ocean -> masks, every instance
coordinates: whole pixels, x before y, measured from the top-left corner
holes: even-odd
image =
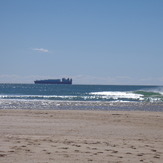
[[[61,85],[27,84],[0,84],[0,109],[40,109],[71,110],[121,110],[154,111],[163,111],[163,86],[143,86],[121,85]]]

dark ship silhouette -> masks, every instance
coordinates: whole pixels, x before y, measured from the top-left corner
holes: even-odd
[[[33,82],[36,84],[72,84],[72,79],[67,78],[66,80],[66,78],[62,78],[62,80],[60,79],[51,79],[41,80],[37,80]]]

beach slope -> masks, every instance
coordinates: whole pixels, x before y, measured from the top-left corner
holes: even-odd
[[[0,110],[0,163],[7,163],[15,162],[20,163],[31,163],[35,162],[40,163],[51,163],[58,162],[56,163],[91,162],[104,162],[111,163],[126,162],[131,163],[144,162],[163,163],[163,113],[159,112],[136,112],[132,111],[128,112],[124,111],[78,111],[62,111],[54,110],[56,111],[35,110]]]

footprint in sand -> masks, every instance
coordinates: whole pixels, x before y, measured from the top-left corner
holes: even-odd
[[[23,147],[27,147],[24,145],[20,146]]]
[[[159,159],[160,157],[160,155],[156,155],[152,158],[156,158]]]
[[[12,150],[10,151],[7,152],[13,153],[16,151]]]
[[[135,149],[137,148],[134,146],[130,146],[130,148]]]
[[[62,147],[59,149],[70,149],[67,147]]]
[[[150,150],[153,152],[157,152],[157,150],[153,149]]]
[[[110,149],[105,149],[105,151],[113,151]]]
[[[16,141],[16,143],[21,143],[21,141]]]
[[[111,157],[115,157],[113,155],[109,154],[106,156]]]
[[[29,149],[24,150],[27,152],[31,152],[31,150]]]
[[[145,153],[141,153],[137,154],[137,156],[143,156],[144,154]]]
[[[117,157],[120,158],[124,158],[121,156]]]
[[[0,154],[0,157],[4,157],[8,155],[6,154]]]
[[[81,152],[78,150],[73,150],[76,152]]]

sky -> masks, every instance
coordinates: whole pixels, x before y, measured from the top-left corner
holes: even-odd
[[[37,79],[48,79],[68,77],[73,79],[73,84],[93,84],[148,85],[163,85],[163,0],[13,0],[0,0],[0,83],[32,83]]]

